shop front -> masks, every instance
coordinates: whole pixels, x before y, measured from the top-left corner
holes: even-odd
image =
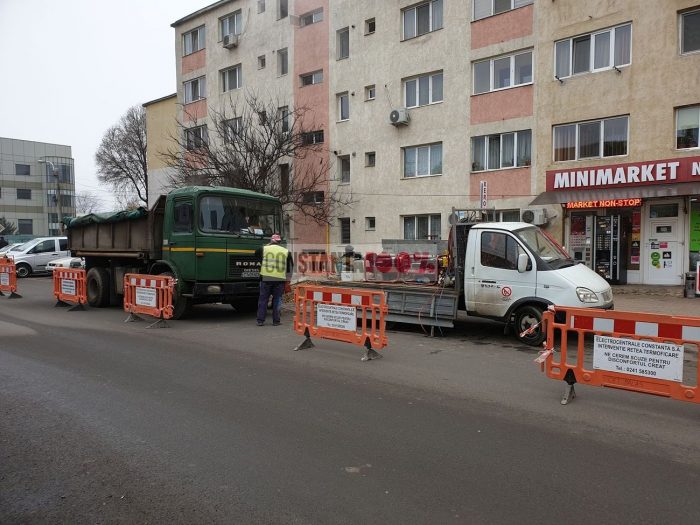
[[[591,268],[613,284],[682,285],[686,272],[695,270],[700,251],[700,157],[685,157],[675,159],[590,167],[567,171],[553,170],[546,173],[546,192],[538,196],[532,204],[561,204],[563,212],[563,241],[573,257]]]

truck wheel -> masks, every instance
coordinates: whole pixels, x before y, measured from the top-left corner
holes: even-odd
[[[517,309],[515,316],[515,323],[516,337],[522,342],[528,345],[535,346],[541,345],[547,335],[540,324],[531,334],[523,336],[519,335],[529,328],[540,323],[542,319],[542,310],[537,307],[531,305],[527,305]]]
[[[32,271],[30,266],[26,264],[18,264],[16,267],[16,273],[17,277],[21,278],[25,278],[31,275]]]
[[[88,270],[86,277],[87,299],[89,305],[93,307],[105,307],[109,305],[110,299],[110,276],[107,269],[100,267],[94,267]]]
[[[185,318],[187,316],[192,305],[191,299],[185,297],[179,296],[176,287],[173,296],[173,315],[172,319],[177,320]],[[163,272],[159,275],[168,276],[175,278],[174,274],[171,272]]]

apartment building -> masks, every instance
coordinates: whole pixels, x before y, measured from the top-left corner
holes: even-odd
[[[6,138],[0,137],[0,216],[16,226],[17,234],[36,236],[59,235],[61,231],[60,217],[75,216],[75,190],[74,163],[70,146]]]
[[[178,129],[176,117],[178,113],[177,94],[175,93],[142,104],[145,110],[146,132],[148,140],[147,156],[148,186],[148,204],[149,208],[156,202],[161,194],[167,194],[170,190],[169,183],[172,170],[164,159],[164,155],[178,147],[178,142],[173,138],[177,137]]]

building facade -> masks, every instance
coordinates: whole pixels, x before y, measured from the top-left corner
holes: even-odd
[[[170,189],[168,185],[172,171],[162,156],[178,146],[178,142],[173,138],[177,136],[178,130],[176,117],[178,112],[177,99],[177,94],[172,94],[143,104],[145,112],[146,128],[146,133],[148,140],[147,156],[148,186],[148,205],[149,209],[156,202],[161,194],[167,194]]]
[[[60,221],[62,217],[75,216],[75,187],[74,162],[70,146],[6,138],[0,138],[0,216],[16,226],[18,235],[44,236],[61,234],[62,230]]]

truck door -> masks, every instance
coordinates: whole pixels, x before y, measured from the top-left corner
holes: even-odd
[[[485,230],[471,233],[480,235],[478,244],[479,250],[475,259],[474,285],[473,292],[475,312],[479,315],[497,317],[504,317],[511,305],[519,299],[536,295],[536,271],[534,267],[530,270],[519,274],[517,267],[519,253],[528,253],[515,237],[506,232]],[[531,264],[535,261],[530,256]]]
[[[178,277],[185,280],[195,280],[195,246],[193,202],[191,198],[182,198],[174,200],[171,226],[164,233],[164,248],[167,247],[169,254],[168,258],[177,268]]]

